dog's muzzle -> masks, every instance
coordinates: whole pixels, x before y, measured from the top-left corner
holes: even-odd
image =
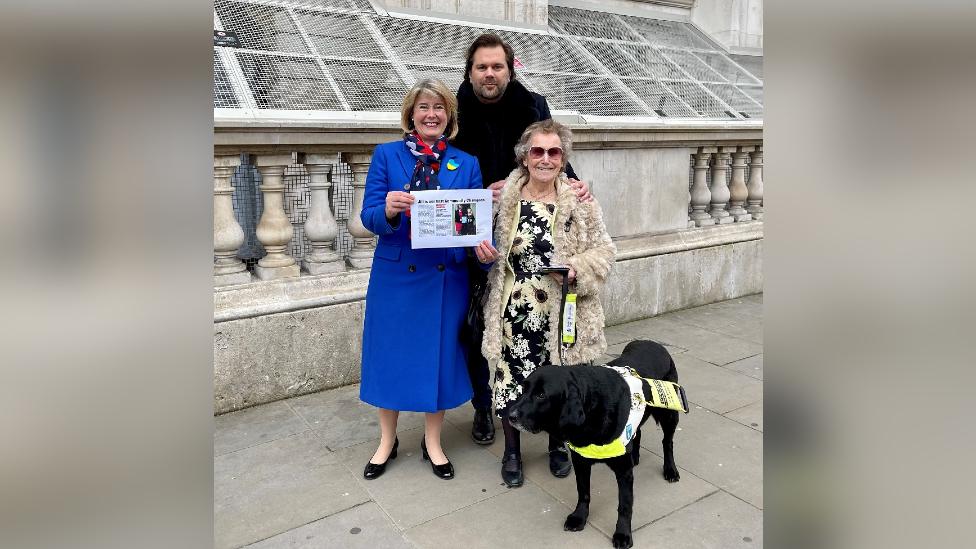
[[[539,432],[538,430],[534,430],[529,428],[522,424],[520,415],[516,409],[512,409],[509,413],[507,418],[509,423],[518,430],[522,432],[530,433],[534,434]]]

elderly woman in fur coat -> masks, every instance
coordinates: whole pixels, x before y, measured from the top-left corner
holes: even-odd
[[[615,248],[604,224],[601,209],[595,201],[580,203],[564,172],[572,145],[572,134],[566,126],[551,120],[533,123],[525,131],[516,147],[517,168],[508,176],[499,204],[494,231],[497,249],[486,242],[475,249],[482,263],[495,262],[488,276],[489,288],[484,311],[486,325],[481,352],[495,368],[493,380],[494,406],[504,428],[505,448],[501,474],[509,487],[521,486],[523,480],[519,433],[507,421],[508,407],[521,393],[521,382],[537,367],[544,364],[577,364],[589,362],[605,351],[604,315],[599,295],[614,260]],[[576,308],[575,341],[566,344],[560,332],[562,274],[542,272],[546,267],[567,266],[571,293],[577,294]],[[562,441],[549,439],[549,458],[569,465],[569,458]],[[553,467],[553,471],[565,471],[560,476],[568,475],[570,467]]]

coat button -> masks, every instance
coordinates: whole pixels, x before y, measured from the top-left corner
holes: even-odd
[[[444,271],[445,269],[445,265],[443,264],[438,264],[437,267],[438,271]]]
[[[408,271],[412,273],[416,271],[416,266],[411,264],[411,265],[408,266]]]

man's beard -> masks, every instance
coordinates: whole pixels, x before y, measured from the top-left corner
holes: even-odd
[[[495,87],[493,90],[489,90],[485,87],[472,82],[475,95],[480,98],[492,101],[499,99],[503,95],[507,88],[508,82],[503,83],[495,79]]]

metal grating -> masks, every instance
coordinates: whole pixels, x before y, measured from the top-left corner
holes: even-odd
[[[466,49],[483,30],[478,28],[438,23],[399,19],[390,17],[377,17],[374,21],[382,34],[402,61],[406,63],[445,65],[464,68]]]
[[[619,76],[630,76],[641,77],[648,76],[648,72],[644,69],[643,65],[625,51],[623,45],[606,42],[601,42],[590,40],[580,40],[580,42],[587,51],[591,54],[608,70],[612,73]]]
[[[538,93],[544,95],[553,109],[576,110],[584,114],[611,116],[647,116],[647,112],[618,89],[608,77],[586,75],[582,76],[552,73],[522,73],[533,82]]]
[[[390,111],[399,112],[407,89],[393,65],[389,63],[349,62],[342,61],[328,61],[327,65],[330,73],[353,111]]]
[[[371,5],[366,0],[283,0],[277,3],[291,5],[298,7],[315,8],[332,11],[361,12],[375,13]]]
[[[698,52],[694,54],[712,69],[733,84],[743,83],[754,84],[759,84],[758,80],[747,73],[732,62],[723,54]]]
[[[231,85],[230,75],[241,74],[257,108],[291,110],[398,111],[406,88],[417,79],[435,76],[454,89],[462,83],[465,50],[484,29],[464,25],[379,16],[366,0],[215,0],[215,17],[225,30],[236,30],[244,48],[228,56],[214,55],[214,107],[237,108],[252,103],[234,95],[241,90]],[[739,56],[744,63],[736,64],[690,24],[554,6],[549,7],[550,33],[495,31],[511,44],[524,68],[518,72],[527,88],[547,96],[552,108],[606,116],[649,115],[637,98],[661,116],[725,119],[762,116],[763,81],[748,70],[757,66],[761,76],[762,57]],[[223,65],[233,60],[241,66]]]
[[[319,56],[330,57],[368,59],[388,61],[386,56],[370,34],[358,16],[341,14],[331,14],[303,11],[297,10],[296,16],[309,37]]]
[[[684,100],[701,116],[712,118],[735,118],[734,114],[729,113],[727,108],[712,96],[702,90],[701,86],[696,83],[687,81],[664,81],[663,83]]]
[[[761,86],[753,86],[739,85],[738,88],[747,95],[759,103],[764,105],[764,88]]]
[[[740,113],[744,113],[751,118],[756,118],[761,117],[763,113],[763,109],[734,85],[728,84],[716,84],[708,83],[704,85],[723,101]]]
[[[636,94],[639,98],[659,115],[671,117],[696,117],[697,113],[675,96],[674,92],[670,90],[658,81],[644,78],[621,78],[622,82]]]
[[[613,14],[589,11],[565,7],[549,6],[548,20],[560,28],[554,31],[558,33],[565,33],[573,36],[592,37],[616,40],[633,41],[637,38],[625,27],[620,25]]]
[[[434,78],[442,81],[450,90],[457,90],[460,86],[463,80],[463,67],[441,67],[417,65],[407,65],[407,70],[419,80],[430,78]]]
[[[763,57],[759,56],[745,55],[729,55],[729,58],[737,63],[753,76],[762,82],[763,76]]]
[[[563,37],[499,31],[499,35],[512,46],[516,56],[524,66],[524,71],[539,71],[599,75],[603,74],[598,67],[594,66],[577,52],[576,46],[568,39]]]
[[[214,108],[238,108],[240,104],[235,94],[223,64],[215,49],[213,60],[214,79],[213,88]]]
[[[216,0],[214,6],[224,30],[235,31],[244,48],[257,50],[303,54],[310,54],[301,35],[285,7],[253,4],[223,0]]]
[[[672,49],[660,49],[662,55],[685,71],[694,80],[705,82],[724,82],[724,79],[694,54],[692,52]],[[680,78],[688,78],[685,75]]]
[[[688,25],[684,23],[628,16],[619,16],[624,23],[635,30],[639,35],[653,45],[667,46],[685,49],[700,49],[711,50],[716,49],[704,39]]]
[[[345,110],[342,102],[332,88],[326,76],[313,58],[287,57],[244,52],[235,52],[246,81],[259,108],[264,109],[340,110]]]

